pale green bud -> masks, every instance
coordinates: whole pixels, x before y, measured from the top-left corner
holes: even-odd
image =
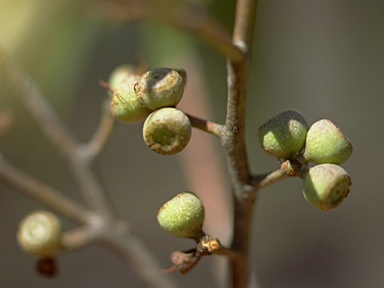
[[[288,110],[277,115],[272,118],[261,126],[258,131],[258,136],[261,147],[269,154],[279,159],[288,159],[299,154],[304,147],[306,137],[308,129],[308,125],[305,119],[298,111]]]
[[[305,199],[313,206],[318,209],[324,211],[329,211],[340,205],[342,201],[346,198],[350,190],[351,183],[351,179],[347,172],[340,166],[333,164],[320,164],[310,168],[304,178],[303,191]]]
[[[319,164],[324,163],[342,164],[352,155],[352,145],[339,128],[331,121],[326,119],[322,119],[314,123],[309,129],[307,136],[304,154],[303,155],[305,162],[314,162]]]
[[[192,192],[184,192],[177,195],[162,206],[159,211],[157,217],[160,226],[169,234],[176,237],[187,238],[191,238],[199,241],[205,235],[202,230],[205,213],[203,204],[199,198]]]
[[[134,123],[145,119],[152,111],[145,107],[140,104],[136,97],[133,87],[137,80],[138,80],[139,76],[135,75],[131,75],[131,76],[122,81],[114,92],[113,97],[111,102],[111,106],[112,114],[119,120],[126,123]]]

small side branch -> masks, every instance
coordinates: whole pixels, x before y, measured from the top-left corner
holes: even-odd
[[[12,84],[13,89],[20,98],[22,102],[46,135],[63,153],[68,161],[86,199],[91,209],[107,217],[111,217],[112,213],[111,209],[104,191],[100,182],[91,171],[90,164],[90,159],[94,159],[101,150],[108,139],[113,126],[113,122],[108,113],[105,111],[99,127],[90,142],[89,146],[85,146],[76,139],[69,131],[46,100],[46,98],[32,78],[28,75],[12,61],[7,56],[1,49],[0,52],[0,64],[4,71],[8,81]]]
[[[81,146],[80,145],[80,150],[78,150],[80,157],[84,158],[85,161],[89,162],[93,162],[100,154],[109,139],[114,127],[115,121],[110,109],[110,101],[105,101],[102,106],[102,114],[99,125],[95,132],[89,141],[89,142]]]
[[[12,88],[16,95],[20,97],[20,98],[35,120],[40,126],[45,134],[67,155],[71,155],[79,143],[75,137],[69,131],[58,117],[49,104],[44,99],[43,93],[36,84],[13,60],[9,59],[5,52],[0,48],[0,67],[4,74],[5,78],[12,86]]]
[[[146,283],[147,287],[162,288],[175,288],[179,286],[166,274],[163,271],[154,257],[143,244],[141,240],[121,226],[120,229],[112,229],[106,233],[104,233],[102,238],[101,243],[109,248],[116,253],[117,256],[120,257],[131,266],[144,282]]]
[[[260,175],[256,175],[252,177],[252,182],[254,186],[258,189],[262,189],[277,182],[285,179],[289,177],[282,169],[278,169],[268,173]]]
[[[202,119],[191,115],[186,113],[190,121],[192,126],[196,128],[216,136],[219,137],[220,137],[221,130],[223,129],[223,125],[217,124],[217,123]]]
[[[58,191],[14,167],[9,163],[0,155],[0,179],[2,182],[15,189],[34,199],[58,212],[77,223],[81,224],[85,224],[89,223],[94,214],[63,195]]]

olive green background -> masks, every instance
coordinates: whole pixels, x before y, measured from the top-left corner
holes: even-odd
[[[323,214],[309,206],[302,196],[300,179],[289,179],[261,191],[255,217],[253,233],[253,267],[259,287],[326,288],[339,287],[380,287],[384,285],[384,234],[383,230],[384,202],[382,167],[384,139],[382,125],[384,121],[384,3],[380,1],[335,0],[319,1],[304,1],[260,0],[254,38],[255,42],[250,77],[247,113],[247,143],[252,171],[259,173],[279,167],[277,163],[257,146],[256,128],[271,116],[288,109],[300,110],[310,124],[323,117],[333,120],[349,138],[354,148],[353,156],[342,166],[351,174],[353,184],[350,195],[337,210]],[[194,52],[204,64],[204,74],[210,93],[209,99],[213,120],[223,123],[225,115],[225,60],[205,44],[158,24],[121,23],[116,19],[105,18],[94,1],[3,1],[0,13],[0,45],[31,74],[65,122],[81,140],[87,140],[98,123],[101,102],[107,95],[98,85],[98,80],[106,79],[114,67],[125,62],[137,63],[139,58],[148,59],[149,66],[165,65]],[[168,256],[173,249],[189,248],[188,240],[173,239],[158,228],[155,215],[161,204],[177,193],[188,189],[178,156],[165,157],[154,154],[142,143],[141,124],[124,126],[119,124],[99,162],[101,176],[119,213],[131,223],[134,230],[154,252],[164,267],[169,265]],[[0,246],[0,287],[146,287],[129,268],[109,252],[94,246],[63,255],[60,259],[61,275],[55,280],[40,279],[33,271],[34,260],[20,251],[15,241],[15,233],[19,220],[30,211],[42,206],[0,183],[0,230],[2,242]],[[14,130],[0,138],[0,151],[11,161],[38,178],[56,187],[78,201],[82,201],[75,182],[62,156],[42,134],[4,82],[0,79],[0,109],[11,109],[16,115]],[[212,261],[206,259],[188,276],[174,275],[183,287],[220,287],[212,277]],[[220,22],[231,28],[234,3],[230,1],[202,1]]]

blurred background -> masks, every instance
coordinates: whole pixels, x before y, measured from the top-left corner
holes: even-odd
[[[384,3],[379,1],[306,1],[260,0],[257,15],[247,111],[247,142],[250,164],[255,174],[278,168],[278,164],[258,147],[256,132],[259,125],[279,112],[290,109],[300,110],[310,124],[321,118],[329,118],[339,126],[352,142],[354,154],[343,166],[351,175],[353,184],[350,195],[337,210],[324,214],[312,208],[303,198],[300,179],[289,179],[261,191],[254,219],[252,265],[259,287],[331,288],[336,287],[382,287],[384,283],[384,234],[383,229],[384,179],[381,175],[384,139],[381,126],[384,121]],[[108,94],[97,84],[100,79],[107,80],[112,69],[123,63],[137,63],[144,58],[152,69],[159,66],[186,67],[190,80],[188,84],[191,97],[182,104],[184,110],[198,116],[206,115],[222,124],[225,118],[226,90],[225,59],[204,43],[182,32],[156,22],[124,22],[123,16],[101,1],[0,0],[0,46],[33,77],[62,119],[82,141],[86,141],[97,127],[102,102]],[[157,226],[156,217],[158,208],[177,193],[192,189],[182,155],[163,157],[150,151],[141,140],[141,125],[118,125],[99,162],[99,171],[111,199],[121,216],[131,223],[134,231],[155,254],[165,269],[170,265],[168,257],[173,250],[191,248],[188,240],[172,239]],[[58,278],[51,280],[42,279],[34,273],[34,259],[20,251],[14,239],[18,223],[23,216],[41,205],[0,183],[0,230],[2,242],[0,246],[0,287],[146,287],[129,268],[114,255],[96,246],[65,254],[59,260],[61,273]],[[41,132],[14,95],[9,86],[0,79],[0,124],[8,129],[0,129],[0,150],[5,157],[17,166],[80,202],[84,201],[63,157]],[[183,287],[223,287],[212,272],[218,264],[212,259],[205,259],[187,276],[174,275]],[[196,1],[231,31],[235,1]],[[223,174],[222,179],[226,179],[223,155],[215,138],[211,143],[212,158],[205,160],[221,163]],[[209,227],[229,227],[230,217],[223,210],[215,223],[208,214]],[[206,95],[204,109],[193,106],[193,92],[197,90]],[[209,177],[200,184],[214,190]],[[65,227],[72,227],[70,222],[65,222]],[[11,125],[3,125],[10,119]]]

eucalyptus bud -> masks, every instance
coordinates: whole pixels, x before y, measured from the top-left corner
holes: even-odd
[[[279,159],[289,159],[299,154],[304,147],[308,129],[308,125],[305,119],[298,111],[288,110],[277,115],[272,118],[261,126],[258,131],[258,136],[261,147],[269,154]]]
[[[20,223],[17,235],[17,239],[20,246],[27,253],[42,257],[51,257],[60,249],[61,233],[61,225],[58,218],[52,212],[42,211],[36,211],[26,216]]]
[[[134,67],[128,64],[124,64],[115,68],[111,73],[108,79],[108,84],[111,89],[112,90],[116,90],[121,82],[126,79],[129,78],[134,75],[137,75],[137,68]]]
[[[177,153],[183,150],[187,145],[191,137],[192,129],[189,119],[183,112],[175,108],[168,108],[170,107],[157,110],[153,112],[149,115],[144,123],[143,130],[143,137],[146,144],[150,149],[157,153],[164,155],[169,155]]]
[[[113,97],[111,102],[111,106],[112,114],[119,120],[126,123],[132,123],[140,121],[146,118],[152,111],[145,107],[140,104],[137,99],[133,87],[136,82],[140,77],[136,75],[130,75],[129,77],[122,81],[114,92]]]
[[[313,206],[318,209],[324,211],[329,211],[340,205],[344,198],[348,196],[351,184],[351,179],[347,172],[340,166],[333,164],[320,164],[310,168],[304,178],[303,191],[305,199]]]
[[[162,206],[157,214],[157,218],[160,225],[166,232],[175,237],[188,238],[194,239],[198,242],[205,234],[202,229],[205,213],[203,204],[199,198],[192,192],[184,192],[177,195]]]
[[[186,74],[184,70],[176,70],[168,68],[160,68],[151,70],[143,74],[138,80],[134,87],[135,92],[138,100],[142,105],[152,110],[154,110],[165,107],[175,107],[181,100],[186,82]]]
[[[322,119],[314,123],[309,129],[307,136],[304,154],[303,157],[306,162],[314,162],[319,164],[324,163],[342,164],[352,155],[352,145],[339,128],[331,121],[326,119]]]

